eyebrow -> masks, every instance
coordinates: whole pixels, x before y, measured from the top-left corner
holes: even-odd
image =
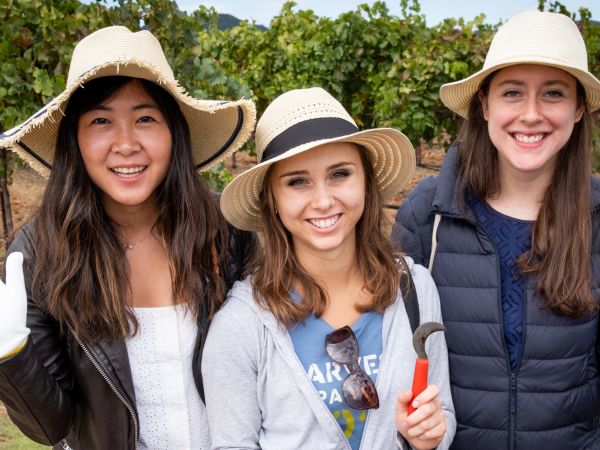
[[[283,178],[292,176],[303,175],[307,174],[309,172],[306,170],[294,170],[296,171],[291,171],[281,174],[279,178]],[[356,164],[352,162],[340,162],[327,167],[327,171],[330,171],[338,169],[338,168],[350,165],[353,166]]]
[[[142,103],[136,105],[131,109],[135,111],[145,109],[159,109],[157,105],[152,103]],[[114,108],[110,108],[105,105],[101,104],[99,104],[89,110],[90,111],[112,111],[113,109]]]
[[[497,85],[499,86],[508,85],[506,84],[522,86],[525,85],[525,82],[521,80],[512,79],[508,79],[501,82]],[[548,80],[543,83],[543,86],[554,85],[559,85],[563,86],[567,88],[570,87],[568,83],[562,80]]]

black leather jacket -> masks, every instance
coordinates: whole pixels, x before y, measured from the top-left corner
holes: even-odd
[[[0,400],[4,403],[13,422],[30,438],[45,445],[54,445],[56,449],[112,449],[136,449],[139,436],[139,423],[136,409],[133,383],[125,343],[104,340],[93,346],[84,344],[68,325],[63,328],[33,301],[29,292],[30,280],[28,269],[31,265],[32,254],[31,223],[19,232],[8,253],[18,251],[24,254],[25,279],[28,291],[28,303],[27,326],[32,330],[25,348],[16,355],[0,364]],[[254,250],[255,238],[253,234],[230,228],[230,242],[226,268],[221,259],[221,271],[229,287],[242,276],[247,262]],[[198,331],[193,360],[193,373],[201,398],[204,399],[200,366],[209,321],[199,314]]]

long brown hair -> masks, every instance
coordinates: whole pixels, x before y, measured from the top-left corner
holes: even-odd
[[[519,264],[523,275],[537,275],[536,293],[545,298],[545,306],[560,314],[575,317],[594,310],[598,305],[591,293],[591,212],[592,118],[586,109],[580,121],[576,123],[569,141],[559,153],[553,178],[545,194],[533,228],[531,249],[520,257]],[[462,193],[463,205],[468,192],[484,199],[499,194],[500,186],[498,168],[497,151],[490,139],[479,95],[474,95],[471,101],[467,118],[463,123],[459,133],[458,161],[460,174],[459,188]],[[497,72],[493,72],[483,83],[480,92],[487,97],[491,80]],[[577,81],[577,95],[579,104],[585,105],[585,92]]]
[[[185,303],[198,318],[211,316],[218,308],[224,296],[225,286],[215,270],[210,247],[216,242],[226,245],[226,227],[214,197],[205,182],[198,177],[192,160],[190,135],[187,123],[173,97],[160,87],[148,81],[116,76],[92,80],[73,94],[60,124],[53,167],[40,207],[35,216],[33,249],[35,256],[33,271],[33,297],[63,326],[67,321],[84,342],[94,343],[103,338],[123,339],[137,332],[138,323],[130,307],[131,292],[128,266],[117,228],[102,206],[99,190],[90,179],[85,169],[77,141],[78,120],[81,115],[112,96],[129,83],[137,81],[156,103],[166,119],[171,133],[173,154],[171,164],[165,178],[157,189],[159,214],[153,228],[168,250],[174,304]]]
[[[290,326],[302,320],[313,312],[318,317],[322,315],[327,305],[328,299],[327,293],[303,267],[296,256],[291,235],[284,226],[276,212],[275,203],[271,185],[271,166],[264,178],[261,197],[261,228],[269,231],[261,234],[262,243],[251,264],[253,268],[252,281],[254,297],[257,302],[273,313],[280,323]],[[395,301],[400,284],[400,276],[399,267],[388,239],[384,233],[385,216],[383,212],[383,201],[377,187],[372,166],[364,149],[358,148],[365,174],[365,205],[363,214],[356,226],[356,240],[358,263],[365,284],[364,288],[372,297],[370,304],[357,306],[358,312],[382,311]],[[302,302],[296,302],[290,299],[290,290],[294,284],[299,286],[303,294]]]

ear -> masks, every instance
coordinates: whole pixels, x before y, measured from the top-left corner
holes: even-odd
[[[484,119],[488,122],[488,108],[487,97],[480,89],[477,94],[479,100],[482,106],[482,110]]]
[[[578,102],[578,106],[575,113],[575,123],[579,122],[583,116],[583,115],[586,111],[586,106],[585,99],[579,97]]]

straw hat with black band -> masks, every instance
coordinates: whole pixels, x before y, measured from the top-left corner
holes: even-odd
[[[476,94],[485,78],[495,71],[504,67],[521,64],[537,64],[559,68],[573,75],[581,84],[585,91],[588,111],[592,112],[600,108],[600,81],[589,72],[586,46],[581,34],[573,20],[563,14],[537,11],[527,11],[513,17],[500,27],[492,41],[482,69],[474,74],[460,81],[444,84],[440,89],[441,99],[447,107],[466,119],[472,97]]]
[[[191,136],[193,160],[197,170],[206,170],[241,147],[249,137],[254,127],[256,114],[253,102],[245,99],[234,101],[199,100],[188,95],[176,80],[158,41],[148,30],[133,32],[123,26],[110,26],[92,33],[80,41],[74,49],[65,90],[23,123],[0,134],[0,147],[10,148],[42,175],[49,176],[55,154],[57,132],[69,99],[76,90],[92,79],[109,76],[127,76],[152,81],[170,93],[177,102],[188,123]]]
[[[369,153],[380,192],[384,198],[397,194],[401,188],[412,176],[415,166],[415,154],[412,144],[404,134],[392,128],[382,128],[360,131],[353,120],[340,103],[322,88],[315,88],[292,90],[281,95],[268,106],[258,123],[255,136],[258,164],[235,178],[225,189],[221,197],[221,209],[226,219],[237,228],[252,231],[260,231],[260,197],[264,177],[269,167],[274,163],[325,144],[341,142],[355,143],[361,146]]]

